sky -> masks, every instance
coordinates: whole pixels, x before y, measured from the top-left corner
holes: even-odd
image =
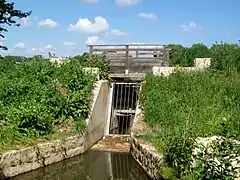
[[[50,51],[56,53],[57,56],[73,56],[88,51],[87,44],[121,44],[132,43],[181,44],[185,46],[190,46],[195,43],[203,43],[209,46],[214,43],[222,41],[232,43],[237,43],[240,38],[240,0],[141,0],[11,0],[15,5],[16,8],[26,11],[33,11],[30,17],[19,20],[21,27],[9,27],[4,40],[0,38],[0,43],[8,46],[9,50],[0,53],[6,55],[17,55],[28,56],[46,54]]]

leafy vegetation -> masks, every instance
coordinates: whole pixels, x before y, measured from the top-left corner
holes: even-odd
[[[178,65],[184,67],[189,67],[194,65],[194,59],[197,58],[211,58],[212,60],[212,66],[214,69],[221,70],[225,70],[231,68],[231,71],[233,68],[238,70],[238,72],[240,68],[239,66],[240,56],[239,45],[235,44],[231,44],[220,42],[222,43],[217,43],[213,45],[209,48],[205,45],[201,43],[195,44],[194,44],[190,47],[183,47],[182,45],[174,44],[170,44],[169,47],[171,49],[169,54],[170,64],[171,66],[175,66]]]
[[[14,145],[25,140],[34,139],[46,136],[58,131],[65,124],[74,124],[74,127],[70,127],[70,131],[78,132],[84,130],[84,121],[88,114],[90,106],[91,94],[95,77],[91,74],[84,72],[83,68],[88,64],[88,61],[92,61],[91,57],[80,56],[66,63],[61,64],[60,66],[51,62],[34,58],[30,58],[25,60],[20,63],[14,63],[9,57],[5,59],[0,60],[0,137],[0,149],[8,148],[8,146]],[[99,58],[99,64],[95,64],[95,67],[101,66],[105,63],[104,59]],[[107,70],[102,68],[101,72],[107,74]],[[98,57],[93,57],[96,62]]]
[[[167,176],[172,176],[168,174],[173,171],[177,178],[184,179],[213,179],[211,178],[230,179],[234,178],[227,168],[218,172],[214,171],[209,171],[209,169],[222,168],[219,166],[229,167],[229,162],[226,158],[226,154],[230,155],[232,152],[232,145],[226,142],[222,148],[217,148],[217,151],[211,154],[211,157],[218,159],[221,163],[217,167],[209,158],[209,154],[199,160],[201,167],[196,169],[191,168],[190,163],[192,160],[192,152],[195,146],[195,139],[198,137],[207,137],[217,135],[224,138],[240,140],[240,124],[239,120],[240,114],[240,86],[239,59],[239,53],[240,49],[233,44],[214,44],[211,49],[211,55],[213,63],[211,68],[204,71],[184,73],[185,72],[177,72],[167,77],[157,77],[150,74],[146,77],[146,81],[142,85],[140,96],[141,107],[145,116],[145,120],[149,126],[158,131],[153,134],[149,133],[142,136],[154,144],[160,151],[164,153],[167,164],[165,170],[167,169]],[[171,171],[169,167],[175,169]]]

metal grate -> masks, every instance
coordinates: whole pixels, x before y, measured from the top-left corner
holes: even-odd
[[[111,112],[110,126],[109,133],[112,134],[122,134],[129,135],[130,133],[131,128],[133,119],[135,115],[136,106],[137,104],[138,94],[139,84],[136,82],[113,82],[112,84],[113,88],[113,92]]]

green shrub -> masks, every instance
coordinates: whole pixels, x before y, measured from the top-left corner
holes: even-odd
[[[146,81],[142,85],[142,90],[140,96],[141,107],[143,111],[146,123],[151,127],[157,128],[159,130],[150,138],[148,137],[156,146],[164,152],[168,165],[175,168],[178,173],[180,178],[183,178],[190,169],[189,165],[194,139],[197,137],[206,137],[216,135],[223,135],[233,139],[240,139],[240,124],[239,120],[240,114],[240,74],[236,73],[227,74],[227,73],[214,72],[206,70],[206,71],[186,73],[177,73],[167,77],[157,77],[150,74],[146,77]]]
[[[240,71],[240,48],[237,44],[217,43],[211,47],[211,60],[212,68],[216,70],[224,71],[228,71],[229,73],[233,71]]]
[[[54,132],[54,124],[60,121],[63,122],[71,120],[75,122],[75,129],[78,131],[83,131],[84,127],[84,121],[87,117],[89,112],[93,85],[96,80],[94,75],[84,72],[83,67],[88,67],[89,58],[80,56],[79,59],[73,59],[69,62],[58,65],[39,58],[29,58],[23,61],[16,63],[10,58],[0,60],[0,68],[3,70],[0,74],[0,134],[1,140],[0,149],[3,149],[10,144],[17,143],[21,137],[30,138],[36,138],[48,135]],[[108,75],[107,69],[104,69],[104,57],[94,57],[96,62],[99,60],[99,64],[91,64],[91,67],[101,67],[102,78]],[[83,62],[84,58],[87,62]]]

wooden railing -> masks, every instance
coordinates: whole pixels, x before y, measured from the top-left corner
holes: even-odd
[[[100,55],[106,55],[107,59],[108,59],[109,63],[110,72],[115,73],[120,73],[125,72],[126,68],[127,69],[131,72],[150,72],[153,66],[168,66],[168,50],[166,45],[154,44],[126,44],[122,45],[89,45],[89,51],[91,54]]]

